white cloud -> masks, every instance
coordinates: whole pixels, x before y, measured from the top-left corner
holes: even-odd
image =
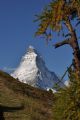
[[[5,67],[2,69],[5,71],[11,72],[15,70],[17,68]]]

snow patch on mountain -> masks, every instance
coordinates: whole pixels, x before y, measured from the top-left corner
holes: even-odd
[[[64,83],[64,86],[65,84],[68,88],[69,86],[70,81],[68,80],[67,79]]]

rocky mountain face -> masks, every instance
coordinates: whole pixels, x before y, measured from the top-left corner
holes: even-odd
[[[16,69],[11,75],[12,76],[15,78],[18,78],[21,82],[26,83],[32,86],[44,89],[46,89],[46,90],[50,88],[53,88],[53,85],[58,82],[59,82],[59,85],[62,86],[62,83],[60,83],[58,78],[56,74],[53,72],[49,71],[45,64],[45,63],[41,55],[31,46],[30,45],[26,53],[22,58],[20,64]]]

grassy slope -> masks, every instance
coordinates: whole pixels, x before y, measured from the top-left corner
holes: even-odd
[[[19,105],[24,104],[24,109],[22,110],[17,111],[13,112],[4,112],[4,114],[5,120],[52,120],[53,115],[52,110],[52,106],[54,98],[53,94],[52,94],[49,92],[44,91],[36,88],[34,88],[28,85],[21,83],[17,80],[13,78],[9,75],[8,74],[1,71],[0,72],[0,104],[5,106],[12,107],[21,106]]]

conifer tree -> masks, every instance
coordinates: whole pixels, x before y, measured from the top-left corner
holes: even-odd
[[[63,36],[64,40],[61,42],[59,42],[54,45],[56,49],[57,48],[59,47],[67,44],[68,45],[73,49],[73,57],[74,55],[73,62],[74,70],[77,76],[80,76],[80,51],[76,29],[78,29],[78,27],[80,23],[80,0],[52,0],[46,8],[44,8],[42,12],[40,13],[42,14],[36,15],[36,21],[40,22],[39,23],[39,24],[36,34],[38,36],[42,35],[46,37],[46,40],[51,40],[52,38],[52,34],[55,30],[56,31],[59,33],[62,31],[63,31]],[[68,32],[65,36],[64,31],[64,26],[66,26],[66,28],[68,31]],[[76,25],[74,26],[73,27],[72,22],[75,18],[76,20]]]

